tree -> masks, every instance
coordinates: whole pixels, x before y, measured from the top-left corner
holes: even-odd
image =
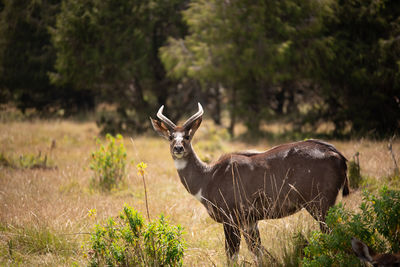
[[[346,1],[338,0],[333,3],[331,13],[327,13],[324,19],[324,30],[322,39],[327,45],[327,53],[321,53],[318,59],[314,74],[315,80],[319,82],[320,86],[319,94],[323,97],[325,103],[319,113],[319,118],[332,120],[335,124],[337,133],[341,133],[349,123],[354,134],[369,134],[373,133],[380,136],[392,134],[399,129],[400,107],[400,64],[400,11],[400,4],[395,1],[368,1],[354,0]]]
[[[164,69],[158,57],[158,48],[163,45],[168,36],[181,36],[185,29],[180,23],[180,11],[186,2],[179,0],[169,1],[109,0],[105,1],[97,0],[69,0],[63,2],[62,9],[57,18],[57,24],[52,34],[53,38],[53,43],[57,51],[56,71],[51,76],[53,82],[57,84],[71,84],[77,88],[86,88],[95,92],[103,100],[117,104],[117,117],[110,120],[104,119],[103,123],[115,123],[112,127],[118,131],[123,130],[125,126],[137,131],[141,131],[147,128],[147,114],[155,108],[155,104],[165,103],[171,83],[166,79]]]
[[[273,111],[277,93],[276,88],[295,80],[303,78],[306,71],[304,64],[308,62],[307,51],[313,48],[307,38],[318,28],[321,9],[319,1],[298,1],[294,0],[276,1],[214,1],[194,0],[184,12],[184,18],[189,28],[189,34],[183,39],[169,39],[168,46],[161,48],[161,56],[170,76],[180,79],[190,78],[198,80],[203,84],[221,84],[226,91],[226,96],[230,105],[230,132],[233,134],[236,117],[243,121],[251,133],[258,133],[260,124],[263,118],[268,118]]]
[[[62,87],[56,87],[50,84],[48,73],[54,70],[55,55],[55,51],[51,44],[50,35],[48,28],[55,25],[55,17],[59,10],[61,1],[57,0],[45,0],[41,1],[27,0],[17,0],[13,1],[5,0],[3,9],[0,14],[0,86],[7,96],[8,100],[16,103],[17,107],[24,111],[28,108],[34,108],[42,112],[49,112],[52,107],[69,109],[76,108],[78,103],[92,108],[93,104],[91,96],[83,92],[78,92]]]
[[[18,106],[23,110],[29,107],[36,107],[43,109],[51,96],[51,90],[46,72],[51,69],[53,56],[51,48],[45,46],[49,44],[49,36],[45,28],[51,23],[51,17],[50,13],[54,11],[54,4],[48,1],[44,1],[40,3],[36,1],[26,0],[8,1],[6,0],[0,16],[0,82],[2,88],[9,90],[11,96],[16,101]],[[48,9],[47,11],[43,10],[45,5]]]

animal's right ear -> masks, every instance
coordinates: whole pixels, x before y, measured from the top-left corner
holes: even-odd
[[[365,244],[361,241],[353,237],[351,240],[351,242],[353,250],[357,256],[359,258],[363,260],[368,262],[372,262],[372,257],[375,253]]]
[[[154,119],[153,120],[150,116],[150,120],[152,124],[154,130],[161,136],[169,140],[170,134],[170,132],[167,127],[164,123]]]
[[[202,117],[200,117],[194,121],[188,128],[190,129],[189,131],[190,139],[192,139],[194,135],[195,131],[196,132],[200,125],[202,121]]]

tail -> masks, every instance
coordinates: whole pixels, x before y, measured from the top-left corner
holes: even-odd
[[[344,180],[341,191],[342,191],[342,195],[343,197],[348,195],[350,194],[349,181],[347,174],[347,159],[339,152],[335,149],[335,151],[339,156],[340,160],[339,167],[343,172],[342,175],[344,176]]]
[[[349,182],[347,174],[347,159],[343,157],[344,159],[343,163],[344,165],[344,172],[345,180],[343,186],[343,196],[346,196],[350,194]]]
[[[346,174],[344,183],[343,188],[343,196],[346,196],[350,194],[349,184],[347,175]]]

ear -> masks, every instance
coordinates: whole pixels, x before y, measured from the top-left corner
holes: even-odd
[[[359,240],[353,237],[351,241],[352,246],[353,250],[357,256],[359,258],[365,261],[372,262],[373,260],[372,256],[375,254],[368,246]]]
[[[202,117],[200,117],[191,124],[186,127],[186,131],[187,131],[190,137],[190,139],[192,139],[195,133],[201,124],[202,120]]]
[[[153,119],[150,116],[150,120],[152,124],[154,130],[161,136],[169,140],[170,132],[164,123],[161,122],[157,120]]]

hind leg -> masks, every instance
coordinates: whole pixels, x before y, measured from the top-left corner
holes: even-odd
[[[329,202],[321,200],[310,203],[305,207],[306,209],[315,220],[319,223],[320,229],[321,231],[325,233],[329,232],[329,228],[327,226],[325,221],[327,212],[328,211],[330,207],[334,205],[334,201],[331,203],[327,203]]]
[[[260,233],[258,227],[257,221],[252,223],[247,223],[243,228],[244,235],[247,245],[249,249],[256,257],[256,266],[264,266],[265,264],[263,261],[265,256],[268,257],[270,263],[269,264],[273,263],[276,264],[278,263],[274,256],[267,250],[262,246],[261,242]]]
[[[262,266],[262,262],[263,250],[262,248],[260,235],[257,222],[258,221],[251,223],[245,223],[247,224],[243,226],[243,234],[249,250],[255,255],[255,262],[256,266]]]
[[[261,256],[262,252],[261,240],[257,222],[253,222],[255,223],[249,223],[244,226],[243,229],[245,240],[249,249],[254,255],[258,257]]]

